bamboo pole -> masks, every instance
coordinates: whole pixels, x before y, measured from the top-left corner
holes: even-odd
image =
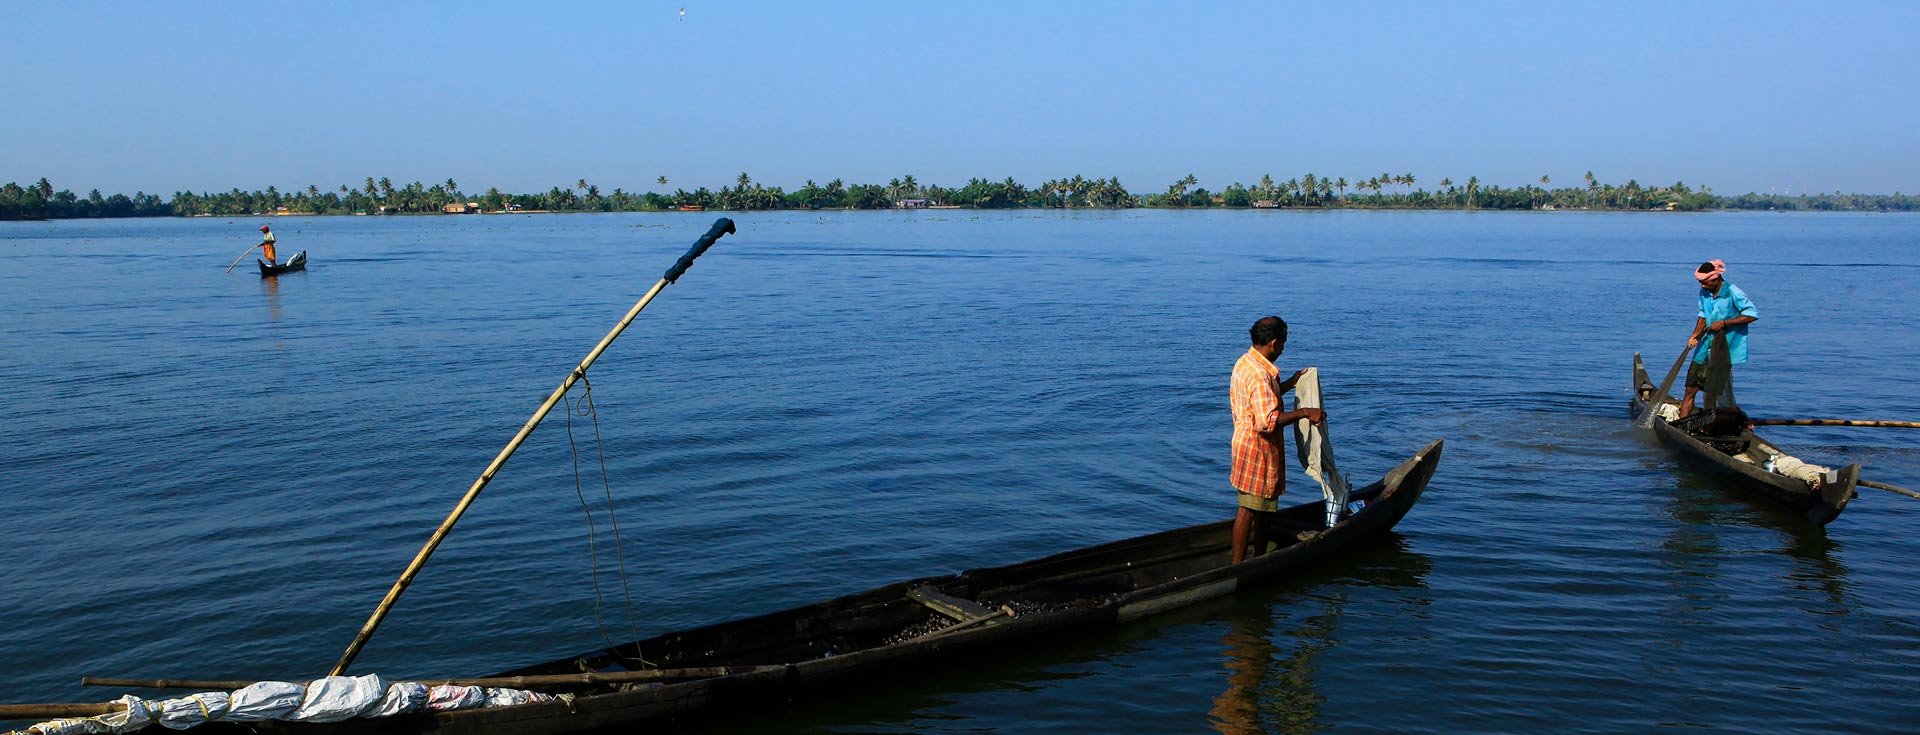
[[[1861,479],[1857,479],[1856,484],[1872,488],[1884,490],[1920,499],[1920,492],[1917,492],[1896,486]]]
[[[1751,422],[1756,426],[1838,426],[1900,428],[1920,429],[1920,422],[1871,420],[1813,419],[1756,419]]]
[[[737,231],[732,220],[723,217],[718,219],[636,304],[626,314],[549,396],[481,474],[457,504],[444,522],[439,526],[386,595],[332,670],[331,675],[343,675],[397,600],[480,492],[545,417],[604,351],[663,289],[685,273],[692,263],[723,235]]]
[[[109,714],[124,711],[126,706],[118,702],[96,703],[5,704],[0,704],[0,721],[15,720],[42,720],[55,718],[88,717]]]
[[[259,247],[259,245],[254,245],[248,249],[232,263],[226,271],[226,273],[230,273],[237,264],[242,259],[254,249]]]

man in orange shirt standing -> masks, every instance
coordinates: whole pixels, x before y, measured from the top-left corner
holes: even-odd
[[[259,228],[262,234],[262,241],[259,246],[262,248],[265,262],[269,265],[277,265],[276,252],[276,239],[269,226],[263,225]]]
[[[1252,346],[1234,366],[1231,381],[1231,404],[1233,425],[1231,482],[1238,492],[1239,505],[1232,532],[1233,564],[1243,562],[1250,542],[1257,556],[1264,552],[1264,536],[1273,513],[1278,510],[1278,497],[1285,493],[1284,427],[1304,418],[1317,425],[1324,423],[1325,413],[1321,408],[1307,408],[1289,412],[1282,411],[1281,395],[1292,389],[1306,370],[1301,370],[1283,382],[1273,361],[1284,351],[1288,329],[1286,323],[1275,315],[1257,320],[1250,330]]]

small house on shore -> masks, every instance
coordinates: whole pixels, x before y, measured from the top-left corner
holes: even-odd
[[[478,213],[480,209],[477,203],[469,202],[456,202],[443,205],[442,212],[446,214],[465,214]]]
[[[896,202],[895,207],[901,209],[920,209],[928,207],[930,203],[928,199],[904,199]]]

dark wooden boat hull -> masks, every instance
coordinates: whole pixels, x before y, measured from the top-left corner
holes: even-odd
[[[1741,461],[1703,442],[1682,428],[1657,417],[1652,430],[1662,444],[1672,448],[1692,464],[1727,479],[1732,486],[1792,507],[1817,524],[1825,525],[1838,517],[1855,494],[1860,465],[1852,464],[1839,470],[1839,481],[1828,483],[1817,492],[1803,481],[1772,473],[1754,463]],[[1634,356],[1633,397],[1629,403],[1629,416],[1638,417],[1658,389],[1650,379],[1640,354]],[[1755,453],[1787,454],[1749,431],[1745,431],[1742,438]]]
[[[273,276],[279,274],[305,270],[308,254],[303,250],[296,254],[285,263],[276,265],[271,265],[261,260],[256,260],[262,277]]]
[[[1319,499],[1277,513],[1282,539],[1267,553],[1234,566],[1230,558],[1231,521],[1211,523],[1095,546],[1021,563],[902,582],[800,608],[675,633],[499,674],[513,676],[630,670],[639,654],[658,667],[763,666],[763,670],[700,680],[630,686],[624,691],[582,691],[571,701],[325,724],[255,723],[254,730],[308,733],[469,733],[491,735],[552,735],[619,726],[706,710],[774,701],[803,692],[819,692],[872,676],[907,676],[911,670],[957,653],[1006,644],[1055,631],[1106,626],[1232,594],[1242,587],[1272,580],[1385,536],[1417,502],[1438,465],[1443,443],[1437,439],[1371,485],[1355,490],[1350,497],[1369,501],[1368,507],[1308,540],[1296,540],[1295,532],[1320,527],[1325,516]],[[928,623],[944,619],[907,595],[922,586],[993,609],[1005,605],[1020,614],[941,632]]]

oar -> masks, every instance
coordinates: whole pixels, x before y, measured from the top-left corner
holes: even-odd
[[[1668,391],[1683,366],[1695,349],[1695,345],[1688,345],[1675,362],[1656,392],[1649,397],[1647,405],[1640,416],[1636,418],[1635,425],[1643,429],[1651,429],[1659,405],[1668,400]]]
[[[255,249],[259,247],[257,244],[249,248],[230,265],[226,272],[226,273],[230,273],[240,260],[244,258]]]
[[[1856,484],[1872,488],[1884,490],[1920,499],[1920,492],[1916,492],[1908,489],[1888,484],[1870,481],[1862,479],[1856,479]]]
[[[1819,419],[1754,419],[1751,423],[1757,426],[1838,426],[1900,428],[1920,428],[1920,422],[1863,420]]]
[[[342,675],[426,561],[481,491],[544,418],[604,351],[663,289],[685,273],[695,260],[722,236],[736,231],[734,223],[725,217],[718,219],[629,311],[552,393],[486,468],[419,552],[380,603],[332,671],[331,675]]]

